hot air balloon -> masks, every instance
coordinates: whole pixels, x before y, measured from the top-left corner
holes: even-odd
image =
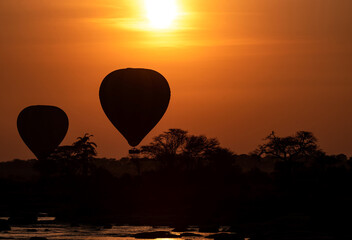
[[[69,123],[68,118],[64,111],[57,107],[53,106],[36,105],[34,106],[30,106],[22,110],[19,115],[17,121],[17,127],[20,135],[24,142],[37,158],[39,160],[45,160],[58,146],[64,138],[67,132]]]
[[[108,118],[117,129],[125,138],[128,142],[130,146],[134,147],[138,145],[143,139],[154,127],[160,120],[167,109],[170,98],[170,88],[166,79],[159,73],[153,70],[128,68],[114,71],[107,75],[102,82],[100,88],[99,95],[102,107]]]

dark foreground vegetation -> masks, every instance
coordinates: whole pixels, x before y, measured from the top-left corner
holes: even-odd
[[[156,137],[153,142],[140,148],[141,154],[133,154],[120,160],[96,158],[96,146],[87,133],[70,146],[61,146],[45,161],[30,160],[26,161],[16,160],[0,163],[0,216],[10,216],[9,223],[34,223],[39,213],[45,212],[56,217],[57,222],[103,224],[169,225],[181,229],[188,225],[201,225],[204,230],[221,225],[230,225],[234,231],[247,235],[260,236],[264,240],[266,235],[284,233],[293,235],[303,232],[321,233],[325,236],[345,237],[352,234],[348,232],[350,228],[352,212],[352,159],[343,155],[329,156],[318,147],[316,138],[309,132],[302,131],[287,137],[278,137],[275,133],[271,133],[258,148],[248,155],[237,155],[222,147],[216,139],[191,135],[181,129],[172,129]]]

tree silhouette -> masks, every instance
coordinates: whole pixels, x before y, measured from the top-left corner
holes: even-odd
[[[197,169],[202,167],[206,165],[218,166],[223,165],[227,165],[227,163],[230,163],[230,158],[232,161],[233,154],[230,150],[221,147],[219,141],[214,138],[208,138],[203,135],[198,136],[192,135],[187,137],[186,142],[183,149],[183,158],[187,159],[187,168],[192,169]]]
[[[82,137],[78,137],[76,142],[73,143],[74,153],[75,158],[78,159],[90,159],[95,156],[97,155],[96,148],[97,146],[95,142],[90,141],[90,138],[94,136],[87,133]]]
[[[153,138],[153,143],[152,141],[149,145],[143,146],[141,148],[141,152],[150,157],[155,158],[162,158],[167,157],[172,159],[176,157],[176,155],[182,153],[184,144],[186,142],[187,136],[187,131],[186,131],[179,129],[169,129],[168,131]]]
[[[262,156],[266,156],[275,157],[281,159],[285,161],[290,161],[294,159],[305,157],[313,156],[322,153],[317,144],[317,140],[313,133],[305,131],[298,131],[294,136],[280,137],[276,136],[275,132],[270,133],[265,139],[267,142],[263,144],[258,146],[258,148],[252,153]]]
[[[90,138],[94,136],[87,133],[82,137],[78,137],[76,142],[74,142],[72,146],[74,150],[74,156],[73,154],[74,159],[80,163],[80,168],[78,169],[79,173],[80,174],[84,176],[88,176],[92,170],[93,166],[91,163],[91,159],[95,156],[97,155],[96,148],[97,147],[96,143],[90,141]]]
[[[93,165],[91,161],[97,154],[96,149],[97,145],[89,139],[94,136],[87,133],[82,137],[78,137],[76,141],[72,145],[66,146],[60,146],[56,149],[54,153],[50,155],[49,160],[57,163],[56,170],[60,172],[65,175],[77,175],[88,176],[94,169]]]
[[[209,163],[214,160],[219,162],[222,161],[221,157],[226,156],[232,156],[233,153],[227,149],[220,147],[219,141],[214,138],[208,138],[203,135],[198,136],[194,135],[189,135],[188,132],[180,129],[169,129],[168,131],[156,136],[150,144],[141,147],[141,152],[148,157],[160,160],[166,164],[166,166],[172,167],[176,166],[176,160],[181,165],[185,166],[188,169],[193,169]]]
[[[79,168],[79,164],[75,161],[74,162],[75,149],[73,146],[69,145],[64,145],[66,146],[60,146],[57,148],[55,150],[49,157],[50,162],[55,162],[56,167],[56,171],[55,172],[60,175],[75,175]]]
[[[210,154],[219,148],[219,142],[217,139],[213,138],[208,139],[206,136],[202,135],[198,136],[192,135],[187,137],[185,144],[183,148],[183,154],[190,157],[195,158],[203,158]]]
[[[296,150],[295,154],[298,156],[303,156],[305,157],[314,155],[322,152],[318,147],[317,143],[317,139],[313,134],[312,132],[303,131],[299,131],[295,134],[294,138],[296,142]]]

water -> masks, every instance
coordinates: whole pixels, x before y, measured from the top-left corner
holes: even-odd
[[[173,228],[167,227],[138,226],[113,226],[109,230],[103,227],[83,225],[75,227],[64,224],[39,224],[22,226],[13,226],[9,232],[0,232],[0,239],[12,239],[27,240],[32,237],[44,237],[50,240],[58,239],[63,240],[76,240],[80,239],[93,240],[112,240],[116,239],[121,240],[136,240],[131,235],[138,233],[160,231],[169,231],[177,236],[181,233],[176,232],[171,232]],[[205,240],[205,237],[212,233],[199,233],[195,228],[193,232],[202,235],[197,237],[187,237],[173,238],[173,240]]]

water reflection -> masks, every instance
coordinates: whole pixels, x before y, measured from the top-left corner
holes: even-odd
[[[122,240],[136,240],[133,236],[134,234],[143,233],[148,233],[161,231],[165,232],[169,232],[175,235],[180,235],[181,233],[172,232],[173,228],[168,227],[136,226],[112,226],[111,228],[107,229],[102,226],[84,225],[86,226],[71,226],[67,224],[45,224],[37,223],[37,224],[22,226],[12,226],[10,231],[1,233],[1,239],[13,239],[26,240],[32,237],[41,237],[50,240],[55,240],[57,239],[66,240],[70,239],[75,240],[85,239],[92,240],[104,239],[102,240],[113,240],[117,239]],[[213,233],[200,233],[197,231],[191,231],[200,235],[196,236],[191,236],[175,238],[155,238],[158,240],[180,240],[184,239],[201,240],[210,239],[205,237]]]

